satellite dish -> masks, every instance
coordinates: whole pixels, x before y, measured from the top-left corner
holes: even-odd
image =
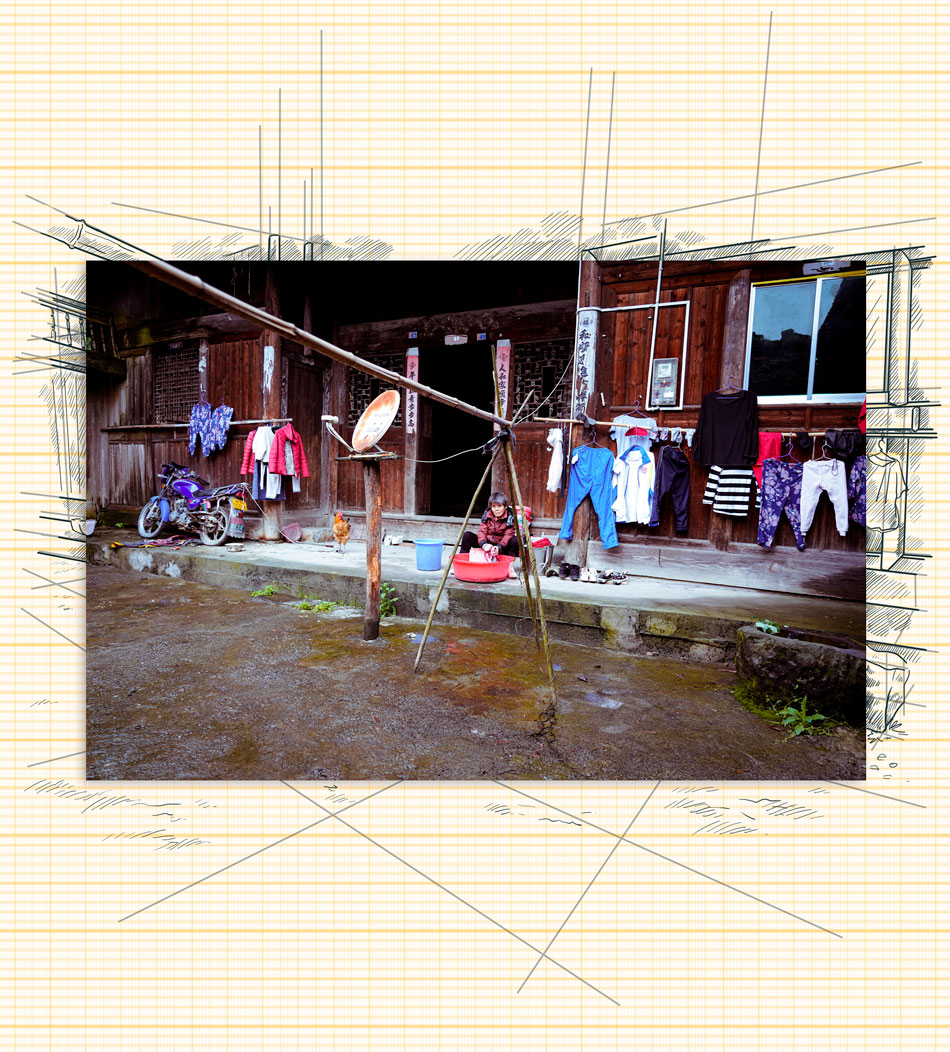
[[[357,452],[365,452],[379,442],[391,425],[400,407],[400,393],[396,390],[388,390],[381,394],[369,404],[360,418],[353,432],[352,445]]]

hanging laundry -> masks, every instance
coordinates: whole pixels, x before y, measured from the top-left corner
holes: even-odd
[[[269,472],[268,465],[270,453],[274,438],[274,432],[269,426],[263,425],[250,432],[246,440],[241,469],[241,474],[253,473],[251,494],[254,499],[281,499],[267,496]],[[280,482],[270,486],[272,492],[279,491]]]
[[[747,517],[755,481],[752,468],[725,467],[714,465],[710,468],[709,477],[703,498],[703,505],[711,505],[715,513],[735,517]]]
[[[285,452],[286,476],[292,479],[292,486],[293,492],[300,492],[301,487],[300,482],[300,478],[296,471],[293,450],[293,443],[286,439],[284,448]]]
[[[767,432],[759,431],[758,436],[758,457],[753,469],[757,483],[761,490],[763,462],[767,459],[779,457],[782,450],[782,432]]]
[[[212,409],[209,403],[202,399],[193,406],[190,416],[189,429],[189,454],[194,456],[198,440],[200,437],[203,456],[207,456],[213,448],[211,427],[212,417]]]
[[[805,542],[801,527],[801,500],[803,465],[798,462],[788,462],[777,458],[765,460],[763,467],[763,481],[757,543],[764,547],[772,547],[783,510],[791,526],[798,550],[805,550]]]
[[[302,439],[291,423],[287,423],[275,433],[268,460],[269,471],[283,476],[291,473],[287,470],[286,457],[286,448],[288,442],[292,445],[293,462],[297,467],[299,478],[306,478],[310,476]]]
[[[547,443],[552,450],[546,487],[548,492],[556,492],[561,488],[563,472],[563,434],[560,428],[550,428],[547,437]]]
[[[649,525],[656,528],[660,523],[660,506],[665,496],[669,494],[672,500],[674,513],[674,523],[676,531],[685,531],[688,527],[688,511],[690,492],[689,474],[690,466],[687,457],[680,449],[673,447],[662,447],[657,457],[656,480],[654,485],[653,500]]]
[[[884,452],[872,453],[866,457],[867,472],[866,483],[867,527],[886,532],[898,528],[901,522],[901,504],[906,492],[906,482],[900,462]]]
[[[836,525],[840,536],[846,536],[848,525],[848,510],[846,468],[844,461],[833,459],[807,461],[803,466],[803,474],[801,496],[801,531],[803,535],[807,533],[812,524],[819,499],[822,491],[826,492],[834,507]]]
[[[737,467],[754,465],[758,455],[758,430],[757,397],[753,391],[742,390],[734,394],[710,393],[702,398],[698,422],[695,430],[696,462],[705,466]]]
[[[862,455],[856,458],[849,475],[848,484],[849,518],[860,525],[866,525],[866,457]]]
[[[614,457],[610,450],[600,447],[581,446],[575,450],[571,467],[564,516],[559,538],[570,540],[573,536],[573,517],[577,508],[589,493],[598,519],[603,548],[608,549],[618,546],[615,517],[611,506],[613,497],[612,476]]]
[[[227,440],[227,434],[234,412],[233,407],[222,404],[213,411],[210,422],[210,431],[211,449],[223,450]]]
[[[614,461],[613,472],[617,495],[612,507],[617,522],[628,522],[648,525],[652,513],[653,493],[656,471],[654,455],[642,446],[633,446]]]
[[[609,432],[610,439],[616,444],[618,457],[633,445],[639,445],[649,449],[651,443],[650,432],[657,429],[656,421],[651,418],[624,414],[613,419]],[[630,434],[631,429],[635,432],[641,432]]]

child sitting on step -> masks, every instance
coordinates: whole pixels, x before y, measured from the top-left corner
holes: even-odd
[[[477,534],[471,531],[465,531],[460,546],[461,553],[468,553],[476,545],[480,546],[489,558],[495,558],[500,554],[518,557],[519,550],[514,513],[509,504],[507,496],[500,492],[493,492],[489,499],[489,505],[482,517]],[[517,576],[510,564],[508,575],[511,579]]]

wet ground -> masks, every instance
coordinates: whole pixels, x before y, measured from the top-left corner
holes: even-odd
[[[553,648],[559,699],[550,735],[539,736],[538,714],[551,702],[547,674],[534,640],[435,624],[418,675],[411,671],[423,625],[403,618],[384,620],[379,641],[363,642],[361,612],[343,608],[324,613],[294,609],[286,596],[251,598],[248,593],[91,564],[87,569],[87,777],[91,779],[533,779],[862,779],[865,764],[863,735],[843,728],[827,736],[783,742],[784,733],[743,709],[730,693],[735,677],[730,668],[560,644]]]

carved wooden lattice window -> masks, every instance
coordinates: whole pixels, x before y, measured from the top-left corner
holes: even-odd
[[[189,422],[191,411],[200,396],[197,348],[153,351],[153,381],[154,415],[156,423]]]
[[[348,423],[351,428],[355,426],[363,412],[372,400],[384,391],[392,388],[392,384],[350,368],[349,375],[349,400]],[[405,376],[405,353],[400,353],[365,355],[366,359],[381,367]],[[394,427],[403,427],[403,399],[401,399],[399,410],[392,425]]]
[[[513,347],[514,371],[514,395],[512,402],[515,407],[520,406],[530,391],[533,397],[528,406],[534,412],[540,410],[542,415],[556,417],[570,417],[571,381],[569,366],[573,350],[573,339],[568,338],[527,343],[515,341]]]

